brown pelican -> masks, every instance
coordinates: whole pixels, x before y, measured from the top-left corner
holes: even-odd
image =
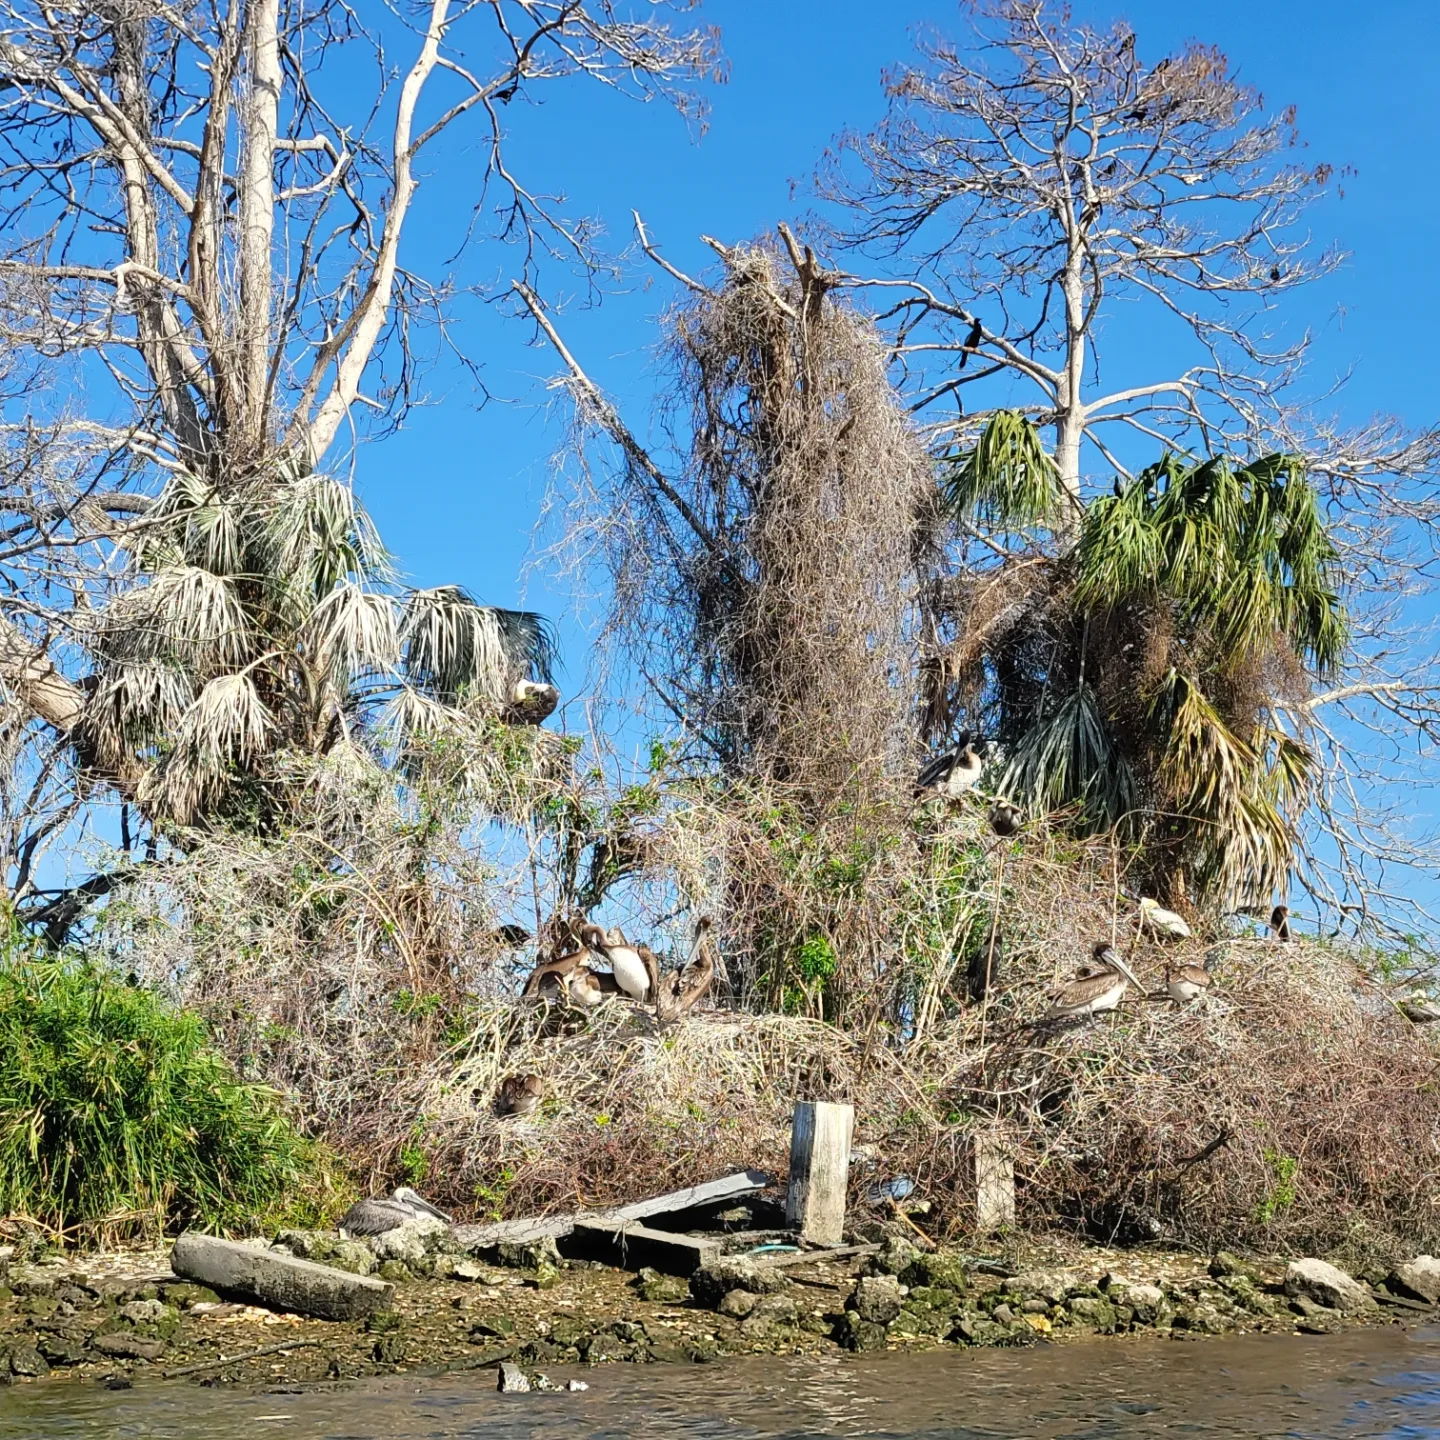
[[[647,947],[630,945],[619,928],[613,928],[603,934],[602,941],[595,947],[600,955],[610,963],[611,970],[620,990],[632,999],[642,1002],[653,999],[659,983],[658,961]]]
[[[510,696],[510,702],[506,709],[505,718],[511,723],[538,725],[554,712],[559,702],[560,694],[555,685],[523,679],[515,684]]]
[[[1044,1024],[1065,1020],[1080,1019],[1116,1009],[1130,984],[1144,990],[1135,975],[1110,944],[1102,942],[1095,945],[1092,954],[1095,965],[1083,967],[1074,979],[1060,987],[1052,994],[1052,1007],[1037,1023]]]
[[[914,793],[917,798],[929,794],[940,795],[949,800],[959,799],[979,781],[983,768],[983,743],[973,743],[969,731],[962,733],[953,749],[934,758],[922,769],[915,782]]]
[[[977,1004],[983,1001],[990,985],[998,972],[1003,958],[1003,942],[1000,933],[992,927],[988,930],[979,947],[970,958],[967,969],[967,990],[971,1000]]]
[[[1006,800],[997,800],[990,811],[989,822],[994,833],[1003,837],[1008,837],[1017,833],[1022,826],[1023,818],[1020,807]]]
[[[1166,968],[1166,988],[1168,996],[1181,1004],[1189,1003],[1205,993],[1211,983],[1211,976],[1204,967],[1192,964],[1174,965]]]
[[[516,1074],[505,1077],[497,1088],[494,1105],[497,1116],[523,1116],[535,1111],[543,1092],[543,1085],[540,1077],[534,1074]]]
[[[697,922],[691,958],[685,966],[667,975],[657,987],[656,1008],[660,1021],[670,1021],[686,1014],[708,990],[713,980],[715,968],[715,957],[707,934],[713,923],[710,917],[701,917]]]
[[[1269,920],[1269,927],[1276,939],[1283,943],[1289,943],[1292,937],[1289,922],[1289,910],[1287,905],[1277,905],[1271,913]]]
[[[556,945],[566,947],[565,952],[538,964],[527,979],[522,991],[523,996],[560,993],[571,999],[578,974],[593,967],[596,949],[604,937],[600,927],[577,916],[567,922]],[[570,936],[574,936],[573,949]]]
[[[385,1233],[407,1222],[424,1217],[434,1218],[450,1224],[451,1216],[428,1203],[411,1188],[402,1186],[395,1189],[389,1197],[366,1197],[352,1205],[341,1218],[337,1227],[345,1237],[373,1236]]]
[[[607,972],[597,972],[586,969],[576,973],[569,986],[568,998],[571,1003],[585,1009],[593,1008],[610,996],[622,993],[614,975]]]
[[[1416,1025],[1433,1023],[1440,1020],[1440,1006],[1425,990],[1417,988],[1406,997],[1398,1002],[1398,1007],[1402,1015]]]
[[[500,925],[489,933],[489,942],[496,949],[517,949],[529,943],[532,938],[531,932],[522,926],[512,924]]]
[[[1163,939],[1181,939],[1191,937],[1192,932],[1187,922],[1177,913],[1163,908],[1154,899],[1146,897],[1139,900],[1138,926]]]

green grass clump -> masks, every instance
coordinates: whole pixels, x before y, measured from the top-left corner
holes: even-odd
[[[53,1231],[113,1241],[191,1225],[214,1229],[239,1229],[292,1214],[330,1169],[322,1152],[292,1129],[270,1089],[242,1081],[213,1047],[201,1019],[171,1007],[156,994],[74,958],[35,957],[14,950],[0,956],[0,1215],[30,1218]]]

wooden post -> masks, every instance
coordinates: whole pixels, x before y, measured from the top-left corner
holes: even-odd
[[[974,1219],[976,1231],[986,1234],[1015,1224],[1015,1203],[1013,1155],[1000,1134],[980,1132],[970,1137],[969,1152],[971,1175],[975,1197]]]
[[[800,1102],[794,1109],[787,1200],[787,1223],[809,1241],[824,1245],[838,1245],[842,1242],[854,1114],[852,1105],[824,1102]]]

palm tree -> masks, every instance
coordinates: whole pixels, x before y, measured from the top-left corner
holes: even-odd
[[[550,626],[538,614],[480,606],[458,587],[406,591],[397,586],[372,525],[348,487],[324,475],[292,472],[221,492],[188,472],[174,475],[124,554],[135,581],[94,615],[84,639],[95,666],[78,740],[92,766],[119,786],[155,823],[182,826],[219,822],[262,828],[274,824],[289,806],[285,776],[296,757],[326,757],[344,746],[358,762],[375,764],[405,756],[426,735],[481,731],[497,722],[518,679],[549,680],[554,653]]]
[[[1036,532],[1061,513],[1067,497],[1028,422],[1010,414],[993,421],[948,478],[947,495],[957,516],[1029,538],[1030,548],[968,583],[956,623],[948,680],[982,709],[1007,758],[1001,788],[1033,805],[1070,811],[1084,830],[1118,829],[1141,845],[1149,883],[1163,894],[1199,893],[1227,906],[1257,903],[1282,886],[1293,861],[1297,821],[1310,796],[1313,755],[1296,720],[1311,683],[1341,666],[1349,643],[1335,553],[1302,462],[1277,454],[1244,463],[1223,456],[1194,461],[1173,454],[1085,507],[1069,546],[1047,545]]]

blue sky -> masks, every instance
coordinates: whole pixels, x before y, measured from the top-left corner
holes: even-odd
[[[1434,256],[1440,248],[1440,205],[1431,165],[1440,131],[1434,104],[1440,72],[1440,8],[1417,0],[1386,0],[1367,7],[1279,0],[1264,6],[1228,0],[1201,8],[1158,3],[1111,5],[1086,1],[1075,6],[1076,19],[1102,25],[1123,17],[1137,30],[1139,53],[1152,62],[1190,37],[1219,45],[1274,107],[1295,102],[1311,159],[1355,168],[1344,189],[1311,212],[1316,240],[1337,240],[1354,255],[1339,277],[1292,300],[1293,314],[1317,333],[1315,386],[1354,371],[1341,408],[1352,421],[1382,410],[1420,424],[1435,412],[1433,351],[1440,313]],[[699,271],[711,257],[699,234],[739,241],[805,210],[804,181],[837,130],[868,127],[881,113],[880,71],[910,54],[917,25],[961,33],[958,5],[939,3],[862,4],[855,0],[707,0],[698,15],[721,29],[732,77],[709,91],[710,123],[700,138],[660,107],[625,105],[576,87],[525,110],[512,106],[513,154],[534,180],[567,195],[572,210],[599,217],[617,245],[628,239],[630,209],[638,209],[671,260]],[[452,338],[480,366],[493,399],[482,407],[472,379],[457,362],[441,359],[426,374],[430,404],[412,413],[402,433],[357,455],[355,479],[396,558],[416,584],[462,583],[487,602],[541,608],[559,621],[569,691],[586,675],[587,615],[573,613],[566,584],[542,567],[522,576],[554,449],[563,441],[563,407],[548,406],[543,381],[558,368],[548,350],[529,347],[529,327],[479,303],[464,303]],[[567,339],[642,430],[651,393],[653,318],[669,297],[637,266],[626,289],[591,310],[579,305],[562,322]],[[462,179],[476,157],[458,138],[421,191],[409,259],[426,269],[450,255],[470,209]],[[492,246],[467,253],[449,272],[459,284],[504,289],[519,258]]]

